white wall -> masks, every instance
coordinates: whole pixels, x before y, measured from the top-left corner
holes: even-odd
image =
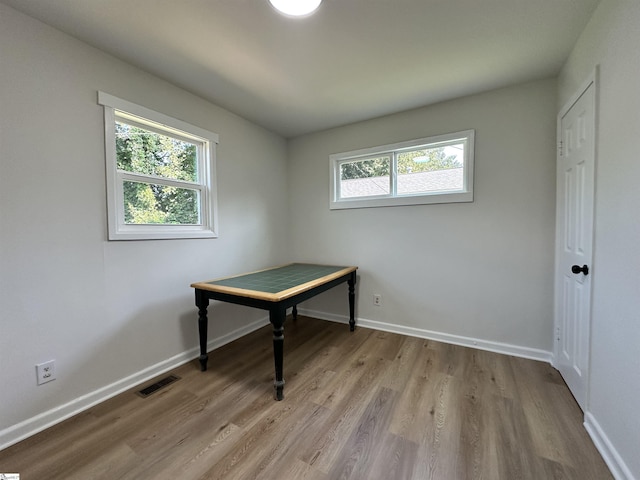
[[[290,186],[295,259],[360,266],[357,313],[362,324],[477,346],[548,359],[552,348],[553,265],[555,202],[555,148],[556,80],[544,80],[460,99],[296,138],[289,142]],[[475,199],[474,203],[342,210],[329,211],[329,154],[457,131],[476,129],[475,168]],[[303,307],[339,316],[346,314],[344,291],[332,291],[306,303]],[[373,306],[372,294],[382,294],[383,306]]]
[[[596,176],[595,230],[593,273],[591,375],[589,380],[588,403],[585,421],[618,478],[640,478],[640,417],[637,410],[640,405],[640,216],[637,211],[640,204],[640,58],[640,3],[636,0],[603,0],[579,40],[559,78],[559,103],[564,105],[598,64],[600,73]]]
[[[198,320],[190,283],[285,261],[288,249],[285,140],[222,109],[0,4],[0,391],[0,448],[60,417],[196,354]],[[98,89],[218,133],[219,239],[107,242],[103,125],[102,108],[97,103]],[[265,317],[264,312],[242,307],[217,304],[210,308],[210,339],[217,338]],[[58,380],[36,387],[35,364],[55,358]]]

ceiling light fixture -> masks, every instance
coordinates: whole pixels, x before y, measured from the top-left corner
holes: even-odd
[[[269,0],[273,7],[285,15],[294,16],[302,16],[309,15],[317,9],[321,2],[321,0]]]

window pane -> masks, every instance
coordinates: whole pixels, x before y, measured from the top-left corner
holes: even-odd
[[[123,181],[125,220],[125,224],[168,224],[197,225],[201,224],[199,208],[200,198],[200,192],[196,190],[139,182]]]
[[[463,175],[464,144],[460,143],[443,147],[420,149],[399,153],[397,159],[398,163],[397,168],[397,194],[402,195],[446,191],[462,191],[464,186]]]
[[[368,196],[385,195],[390,195],[390,172],[391,160],[389,156],[384,156],[358,161],[341,163],[340,168],[340,194],[341,198],[367,197]]]
[[[198,181],[197,162],[197,148],[194,144],[134,126],[116,121],[115,127],[116,143],[117,169],[125,171],[158,176],[171,179],[190,181]]]

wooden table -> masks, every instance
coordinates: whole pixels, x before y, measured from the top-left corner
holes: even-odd
[[[335,266],[294,263],[250,273],[209,281],[194,283],[190,286],[195,289],[195,302],[199,312],[198,325],[199,325],[200,361],[202,371],[207,370],[207,336],[208,324],[207,309],[211,299],[253,307],[269,311],[269,318],[273,328],[273,342],[275,370],[274,393],[276,400],[282,400],[284,387],[283,366],[284,323],[287,308],[293,307],[293,318],[297,317],[297,307],[299,303],[342,283],[347,282],[350,319],[349,323],[351,332],[355,327],[354,307],[355,301],[356,266]]]

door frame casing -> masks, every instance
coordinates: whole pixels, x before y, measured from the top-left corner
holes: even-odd
[[[591,270],[590,275],[594,272],[593,265],[596,254],[595,243],[597,186],[596,181],[597,175],[598,141],[599,67],[598,64],[576,91],[562,107],[557,116],[556,151],[556,182],[559,181],[558,168],[562,155],[561,144],[563,136],[562,127],[562,119],[591,85],[593,89],[593,194],[591,238],[591,258],[589,264]],[[563,275],[561,271],[561,250],[563,242],[563,225],[560,225],[560,214],[559,210],[560,202],[558,196],[560,186],[556,185],[556,221],[554,275],[554,318],[552,366],[557,369],[560,352],[561,310],[562,295],[561,290]],[[590,380],[591,364],[593,289],[594,277],[590,279],[589,292],[588,330],[589,336],[587,362],[587,371],[585,377],[585,393],[583,414],[587,413],[590,403]]]

